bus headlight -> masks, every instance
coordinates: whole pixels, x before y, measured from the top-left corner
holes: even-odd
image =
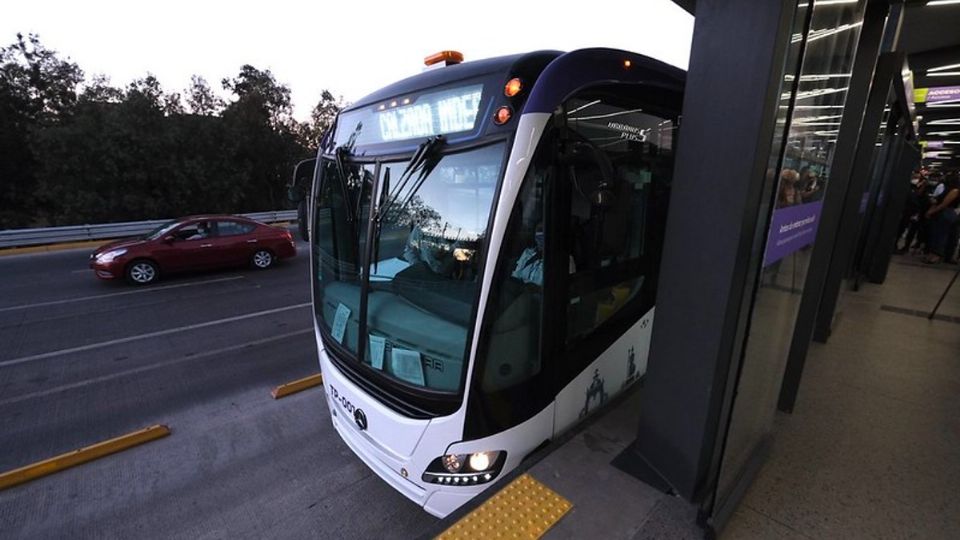
[[[448,472],[453,473],[459,472],[463,465],[465,455],[453,454],[448,455],[444,455],[442,458],[442,462],[444,467]]]
[[[470,455],[468,464],[473,471],[483,471],[488,470],[493,461],[491,458],[494,453],[488,452],[479,452]]]
[[[506,458],[506,451],[483,451],[470,454],[447,454],[433,460],[423,474],[422,479],[431,483],[449,485],[474,485],[483,484],[491,481],[498,476],[504,465]]]

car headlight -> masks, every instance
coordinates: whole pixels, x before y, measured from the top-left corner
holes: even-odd
[[[127,249],[120,248],[101,253],[96,256],[96,261],[100,263],[109,263],[114,261],[114,259],[127,253]]]
[[[506,458],[506,451],[483,451],[469,454],[447,454],[437,458],[428,466],[422,477],[424,481],[437,484],[454,485],[474,485],[483,484],[491,481],[498,476],[502,469]]]

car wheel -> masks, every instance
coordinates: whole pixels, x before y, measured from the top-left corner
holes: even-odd
[[[129,282],[138,285],[146,285],[155,282],[159,277],[159,270],[156,264],[147,260],[136,260],[127,267],[126,276]]]
[[[275,261],[275,256],[268,250],[262,249],[255,252],[252,258],[252,262],[255,267],[259,269],[266,269],[272,266]]]

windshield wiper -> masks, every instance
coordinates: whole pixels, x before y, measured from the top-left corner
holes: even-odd
[[[351,200],[346,173],[345,156],[349,151],[341,146],[336,149],[334,153],[335,163],[337,170],[341,189],[345,202],[347,223],[354,223],[354,214],[352,210]],[[362,192],[361,195],[358,199],[362,199]]]
[[[372,249],[373,273],[377,273],[379,258],[379,241],[382,225],[379,219],[375,219],[372,224]],[[384,200],[390,189],[390,169],[386,168],[381,182],[382,184],[380,195],[380,199],[377,203],[376,207],[378,212],[380,207],[384,204]]]
[[[410,180],[417,174],[417,178],[412,183],[407,194],[399,208],[400,212],[407,206],[434,168],[440,161],[438,150],[446,143],[442,135],[438,135],[429,139],[420,145],[400,177],[397,188],[387,202],[381,207],[377,209],[375,221],[379,225],[400,197]]]
[[[379,257],[379,241],[382,229],[382,223],[389,211],[396,203],[411,178],[419,171],[418,177],[411,185],[409,192],[399,208],[400,213],[406,207],[439,161],[437,152],[445,142],[442,136],[438,135],[429,139],[420,145],[410,160],[400,177],[398,186],[391,197],[389,167],[384,173],[380,192],[380,196],[374,217],[371,241],[372,247],[373,273],[377,272]]]

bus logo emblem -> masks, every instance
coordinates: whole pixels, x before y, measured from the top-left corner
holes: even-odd
[[[354,419],[357,426],[362,431],[367,429],[367,419],[365,413],[360,409],[356,409],[354,413]]]

